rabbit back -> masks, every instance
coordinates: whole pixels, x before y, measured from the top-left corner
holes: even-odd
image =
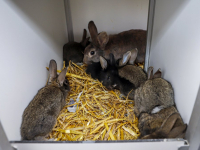
[[[80,43],[76,42],[70,42],[66,43],[63,47],[63,61],[65,61],[65,65],[68,66],[70,60],[74,62],[75,63],[82,63],[83,61],[84,53],[83,55],[85,47],[90,44],[89,40],[89,36],[87,39],[87,32],[85,28],[83,31],[82,41]]]
[[[128,80],[133,84],[134,84],[136,89],[138,87],[147,80],[147,76],[145,72],[144,72],[142,68],[134,66],[135,65],[127,65],[123,67],[118,70],[119,72],[119,76]]]
[[[107,50],[111,50],[109,51],[114,54],[116,60],[122,58],[122,56],[124,53],[133,49],[136,48],[138,49],[138,55],[136,59],[136,62],[144,62],[146,49],[146,37],[147,33],[146,30],[132,29],[131,30],[125,31],[122,32],[114,35],[110,35],[109,37],[109,41],[107,44],[105,49]]]
[[[74,62],[74,63],[78,63],[83,62],[83,58],[84,56],[83,51],[84,53],[84,48],[80,43],[74,42],[70,42],[66,44],[63,47],[63,61],[65,61],[65,65],[68,66],[70,60]]]
[[[141,134],[140,137],[145,138],[175,138],[183,133],[183,134],[185,133],[181,131],[184,131],[187,126],[184,123],[180,115],[177,110],[174,106],[173,106],[163,109],[157,113],[153,114],[143,113],[140,115],[139,122],[139,129]],[[176,120],[172,119],[171,120],[169,119],[171,116],[171,119],[173,115],[174,118],[176,115],[177,119]],[[164,128],[168,128],[166,129],[173,132],[170,133],[167,133]],[[149,136],[146,136],[147,135]]]
[[[141,114],[139,113],[145,112],[149,113],[157,106],[161,106],[164,108],[174,105],[174,96],[173,89],[170,83],[165,80],[161,78],[156,78],[152,80],[147,80],[144,84],[135,90],[135,94],[134,98],[135,102],[135,112],[138,117]]]
[[[59,113],[64,106],[65,104],[65,98],[62,91],[57,87],[55,86],[49,85],[45,87],[41,89],[40,89],[36,95],[26,108],[24,112],[22,117],[21,134],[23,140],[34,140],[38,137],[42,136],[46,136],[51,131],[54,126],[56,122],[56,118],[58,117]]]
[[[163,122],[166,118],[167,117],[174,113],[178,112],[174,106],[170,106],[172,107],[169,107],[165,109],[163,109],[157,113],[153,114],[146,113],[142,113],[139,118],[139,124],[138,124],[141,135],[141,137],[142,137],[149,134],[153,133],[155,131],[160,128]],[[178,122],[176,126],[177,126],[182,123]]]
[[[174,105],[174,94],[173,89],[171,84],[165,80],[161,78],[155,78],[154,80],[153,78],[152,86],[154,90],[155,94],[154,96],[159,104],[157,105],[162,106],[164,107],[162,108],[166,108],[170,106]]]

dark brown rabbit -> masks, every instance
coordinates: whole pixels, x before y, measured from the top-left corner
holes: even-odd
[[[84,53],[84,57],[83,62],[87,64],[91,64],[93,62],[99,62],[100,60],[99,61],[100,56],[102,56],[106,59],[108,60],[109,59],[109,55],[111,52],[114,56],[115,60],[122,58],[123,54],[135,48],[139,49],[138,50],[138,56],[136,60],[136,62],[144,62],[145,58],[146,44],[146,36],[147,34],[145,30],[131,30],[122,32],[118,34],[113,35],[109,35],[105,32],[98,33],[97,29],[93,21],[89,21],[88,28],[91,36],[92,42],[85,48]]]
[[[137,117],[142,113],[151,113],[152,110],[157,106],[161,107],[162,108],[166,108],[174,105],[174,94],[173,89],[170,83],[165,80],[161,78],[161,72],[159,69],[153,76],[153,67],[150,67],[148,70],[148,80],[142,84],[139,88],[136,89],[134,94],[135,107],[134,111]]]
[[[141,114],[139,120],[139,126],[140,134],[141,132],[140,138],[145,139],[149,139],[168,138],[184,138],[185,133],[187,126],[183,121],[180,115],[177,110],[174,106],[172,106],[161,110],[157,113],[154,114],[144,113]]]
[[[48,85],[47,85],[38,91],[38,92],[33,99],[29,104],[24,111],[22,118],[21,130],[21,134],[22,140],[45,140],[45,138],[51,131],[56,123],[56,120],[60,112],[65,105],[65,100],[67,96],[70,89],[68,82],[68,81],[65,76],[66,74],[67,69],[65,68],[57,77],[57,65],[54,59],[50,61],[49,70],[49,80]]]
[[[75,63],[79,63],[83,62],[84,52],[85,47],[90,44],[89,40],[89,36],[87,39],[86,36],[87,38],[87,33],[86,29],[83,30],[83,34],[82,41],[80,43],[76,42],[70,42],[66,43],[63,47],[63,61],[65,61],[65,65],[68,66],[70,60],[74,62]]]

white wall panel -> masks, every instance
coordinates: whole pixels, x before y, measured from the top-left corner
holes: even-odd
[[[45,85],[47,77],[47,72],[45,67],[48,66],[50,59],[55,59],[58,64],[58,68],[62,68],[62,47],[67,41],[65,14],[63,1],[47,0],[37,1],[17,0],[7,0],[5,1],[1,0],[0,3],[0,63],[1,72],[0,77],[1,78],[0,85],[0,118],[9,140],[20,140],[20,131],[21,117],[24,109],[32,99],[39,89]]]
[[[74,37],[75,41],[80,41],[82,36],[83,30],[85,27],[88,31],[88,22],[92,19],[95,23],[99,32],[104,31],[105,31],[109,34],[115,34],[124,31],[132,29],[142,29],[146,30],[147,26],[148,8],[148,6],[149,0],[70,0],[70,4],[72,16],[72,22],[74,34]]]
[[[159,149],[166,150],[178,150],[179,147],[184,146],[184,141],[182,140],[175,140],[169,141],[165,140],[166,141],[152,141],[144,142],[146,141],[140,142],[124,142],[104,143],[93,143],[89,141],[84,143],[12,143],[12,146],[18,149],[19,150],[57,150],[57,149],[61,150],[65,149],[74,150],[81,150],[79,149],[86,150],[120,150],[124,149],[129,150],[161,150]]]
[[[184,121],[188,124],[190,118],[196,97],[198,91],[200,80],[200,16],[199,18],[200,10],[199,8],[200,4],[200,0],[195,0],[157,0],[156,3],[154,23],[153,32],[152,42],[150,54],[150,66],[153,66],[155,71],[159,68],[161,68],[163,72],[163,77],[172,83],[173,88],[174,86],[175,97],[175,101]]]

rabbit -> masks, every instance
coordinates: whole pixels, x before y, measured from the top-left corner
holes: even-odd
[[[139,119],[139,124],[140,136],[141,139],[149,139],[168,138],[184,138],[185,133],[186,131],[187,125],[183,123],[183,121],[180,115],[177,110],[174,106],[170,106],[170,107],[163,109],[157,113],[153,114],[146,113],[142,113]]]
[[[119,76],[118,67],[117,63],[115,61],[114,56],[111,52],[110,54],[110,58],[111,59],[107,60],[101,56],[100,57],[100,62],[94,62],[87,67],[86,72],[86,73],[90,74],[92,78],[99,79],[97,80],[102,81],[103,85],[109,90],[118,89],[122,94],[127,95],[129,94],[129,97],[131,99],[133,99],[133,94],[130,94],[129,93],[133,88],[133,92],[136,88],[135,85],[128,80]]]
[[[127,63],[130,59],[132,55],[134,55],[134,59],[130,60],[133,61],[130,63],[134,64],[134,62],[137,56],[138,52],[137,48],[127,52],[123,55],[122,59],[119,60],[119,66],[120,66],[118,70],[119,70],[118,73],[119,71],[119,76],[128,80],[135,85],[136,89],[137,88],[143,83],[147,80],[147,75],[145,71],[141,68],[133,65],[126,65]]]
[[[70,42],[66,43],[63,47],[63,61],[65,61],[65,66],[68,66],[70,60],[74,62],[75,63],[79,63],[83,62],[84,52],[85,47],[90,43],[89,41],[90,37],[86,38],[87,37],[87,33],[86,29],[83,30],[83,34],[82,41],[80,43],[76,42]]]
[[[60,112],[65,105],[66,104],[65,100],[69,93],[70,89],[68,81],[65,76],[66,76],[66,71],[67,71],[66,67],[57,77],[57,65],[55,60],[51,60],[50,62],[49,69],[49,79],[48,84],[44,87],[40,89],[33,99],[26,108],[23,113],[22,120],[21,128],[20,129],[22,140],[45,140],[46,136],[51,132],[56,123],[56,120]]]
[[[134,111],[136,116],[139,117],[139,116],[142,112],[145,113],[151,113],[152,110],[157,106],[161,107],[163,109],[174,105],[174,94],[173,89],[170,83],[167,81],[161,78],[161,72],[160,68],[153,76],[153,67],[149,67],[148,72],[148,80],[146,81],[138,87],[135,91],[134,98],[135,106]]]
[[[146,30],[131,30],[112,35],[107,35],[107,33],[105,32],[98,33],[96,26],[93,21],[89,21],[88,28],[91,36],[92,42],[85,48],[84,53],[84,57],[83,62],[86,64],[90,64],[93,62],[99,62],[100,60],[100,56],[102,56],[106,59],[108,60],[110,55],[108,54],[113,53],[115,60],[121,59],[124,53],[133,49],[136,48],[138,49],[138,56],[136,60],[136,63],[140,63],[144,62],[145,58],[146,46],[146,40],[147,34]]]

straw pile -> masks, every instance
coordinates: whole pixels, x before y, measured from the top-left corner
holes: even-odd
[[[107,91],[105,87],[97,80],[92,79],[90,76],[85,73],[85,65],[79,66],[73,63],[70,63],[66,75],[69,81],[71,89],[70,96],[67,97],[66,101],[66,105],[60,113],[59,117],[57,118],[57,122],[55,126],[49,136],[49,138],[53,138],[57,141],[75,141],[98,140],[133,140],[138,138],[139,134],[138,124],[138,120],[134,114],[134,106],[133,101],[121,96],[119,91]],[[72,105],[76,105],[76,112],[69,112],[67,108]],[[77,103],[70,105],[69,104],[70,99],[72,99]]]

